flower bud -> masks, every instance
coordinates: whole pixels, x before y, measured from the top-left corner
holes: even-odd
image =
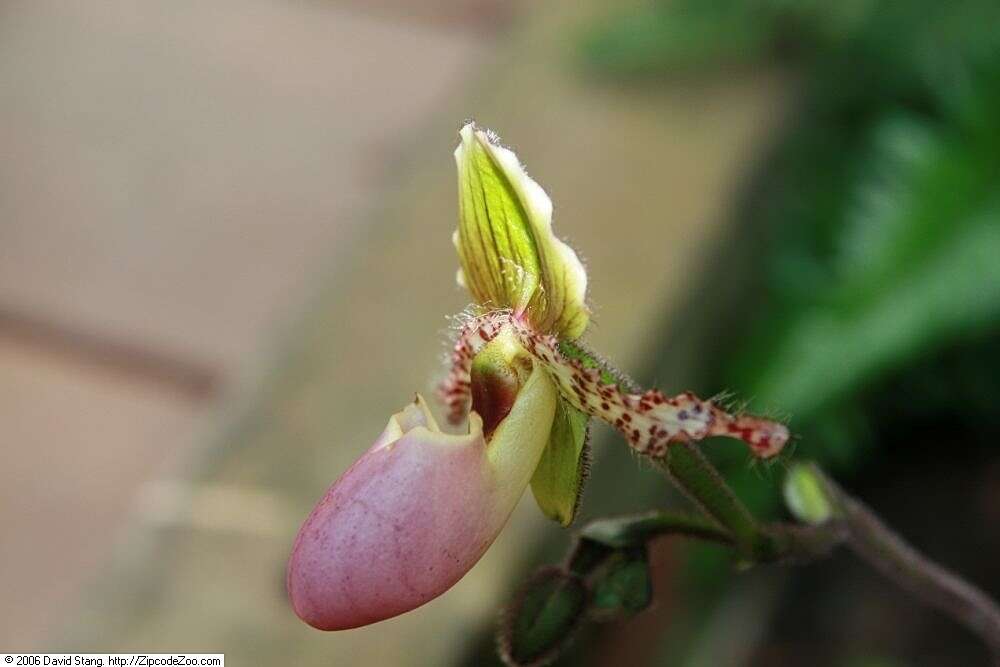
[[[789,471],[785,479],[783,491],[787,507],[796,519],[810,525],[820,525],[830,520],[836,512],[835,502],[831,497],[826,481],[820,471],[813,465],[800,463],[794,465]]]

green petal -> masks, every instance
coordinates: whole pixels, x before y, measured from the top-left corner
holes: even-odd
[[[545,515],[565,526],[570,525],[575,517],[586,476],[588,463],[587,442],[589,416],[573,407],[561,397],[558,402],[548,443],[531,480],[531,488],[537,503]]]
[[[552,230],[552,203],[542,188],[527,175],[514,152],[502,147],[494,134],[469,123],[460,130],[461,142],[455,152],[458,174],[460,222],[453,238],[460,260],[459,283],[467,287],[478,304],[493,308],[512,308],[518,317],[525,313],[536,330],[572,339],[580,336],[588,324],[589,312],[585,305],[586,273],[574,251],[555,236]]]

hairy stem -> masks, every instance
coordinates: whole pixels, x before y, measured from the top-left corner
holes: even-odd
[[[863,503],[847,494],[828,478],[824,478],[824,482],[835,498],[839,514],[848,531],[847,542],[854,552],[884,575],[931,607],[937,608],[981,637],[992,652],[995,664],[1000,665],[1000,607],[983,592],[957,575],[921,554],[887,526]]]
[[[736,548],[746,557],[754,561],[769,561],[778,556],[779,545],[772,533],[756,521],[744,504],[732,492],[721,475],[694,443],[677,443],[668,448],[664,457],[649,459],[661,469],[676,486],[703,511],[731,534]]]
[[[761,562],[780,560],[803,562],[824,556],[838,544],[845,543],[874,568],[925,603],[945,613],[980,636],[991,650],[996,664],[1000,666],[1000,609],[994,601],[973,585],[920,553],[889,528],[864,504],[847,494],[831,480],[814,468],[835,508],[834,517],[818,526],[763,525],[757,522],[740,500],[734,495],[718,472],[693,443],[681,443],[670,447],[666,456],[653,460],[684,493],[733,537],[734,546],[752,561]]]

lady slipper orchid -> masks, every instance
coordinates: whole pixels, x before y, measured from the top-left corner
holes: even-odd
[[[495,427],[487,443],[482,418],[472,412],[467,435],[452,435],[441,432],[421,396],[393,417],[373,446],[333,485],[305,523],[296,541],[288,571],[288,588],[296,613],[309,624],[324,630],[348,629],[395,616],[421,605],[446,591],[471,569],[498,535],[532,476],[545,445],[555,409],[557,391],[544,370],[537,366],[530,372],[509,411]]]
[[[747,415],[734,416],[688,392],[669,399],[657,390],[639,391],[629,380],[578,342],[590,319],[585,300],[587,276],[574,251],[552,233],[552,204],[543,189],[528,176],[513,152],[501,146],[495,134],[469,123],[463,127],[455,154],[459,179],[459,225],[453,238],[460,260],[459,282],[470,290],[478,310],[460,325],[453,348],[450,370],[439,391],[452,425],[468,421],[467,434],[442,433],[421,396],[394,416],[369,450],[331,486],[299,531],[288,565],[287,586],[294,610],[306,623],[327,631],[362,626],[406,612],[442,594],[468,572],[496,538],[529,483],[542,512],[562,525],[570,524],[576,513],[587,468],[588,419],[600,417],[622,432],[633,449],[644,456],[662,457],[672,443],[694,441],[718,434],[741,439],[760,459],[776,456],[789,438],[784,425]]]

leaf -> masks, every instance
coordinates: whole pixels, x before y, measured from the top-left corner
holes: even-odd
[[[680,535],[731,544],[732,538],[729,533],[712,522],[695,515],[678,512],[652,511],[646,513],[617,517],[598,519],[587,524],[580,532],[581,538],[598,543],[607,547],[619,549],[645,545],[648,540],[659,536]]]
[[[646,547],[620,551],[599,577],[592,583],[593,591],[591,601],[591,609],[599,616],[615,615],[619,613],[634,614],[648,607],[652,600],[653,592]]]
[[[524,585],[517,598],[504,615],[498,637],[501,656],[508,665],[534,665],[545,664],[554,659],[571,638],[586,610],[588,594],[585,585],[580,578],[553,566],[541,569]]]
[[[585,577],[595,571],[617,552],[615,548],[587,538],[581,537],[573,543],[566,561],[566,568],[571,572],[580,576]]]
[[[742,2],[732,1],[709,3],[702,1],[685,3],[648,3],[640,9],[633,9],[624,15],[603,21],[587,35],[582,45],[582,53],[585,63],[604,75],[650,75],[665,71],[675,72],[709,68],[736,62],[743,63],[761,58],[769,52],[774,30],[769,22]]]
[[[539,507],[545,515],[564,526],[570,525],[575,518],[589,466],[589,449],[587,443],[589,431],[589,416],[573,407],[561,396],[557,405],[549,440],[531,480],[531,488]]]
[[[875,169],[857,185],[855,204],[841,238],[843,243],[833,279],[807,306],[782,322],[782,333],[774,337],[770,362],[761,374],[754,392],[760,400],[800,415],[810,415],[867,382],[872,381],[949,340],[975,337],[1000,323],[1000,215],[1000,202],[993,179],[998,163],[989,136],[930,133],[898,120],[882,126],[876,136]]]

